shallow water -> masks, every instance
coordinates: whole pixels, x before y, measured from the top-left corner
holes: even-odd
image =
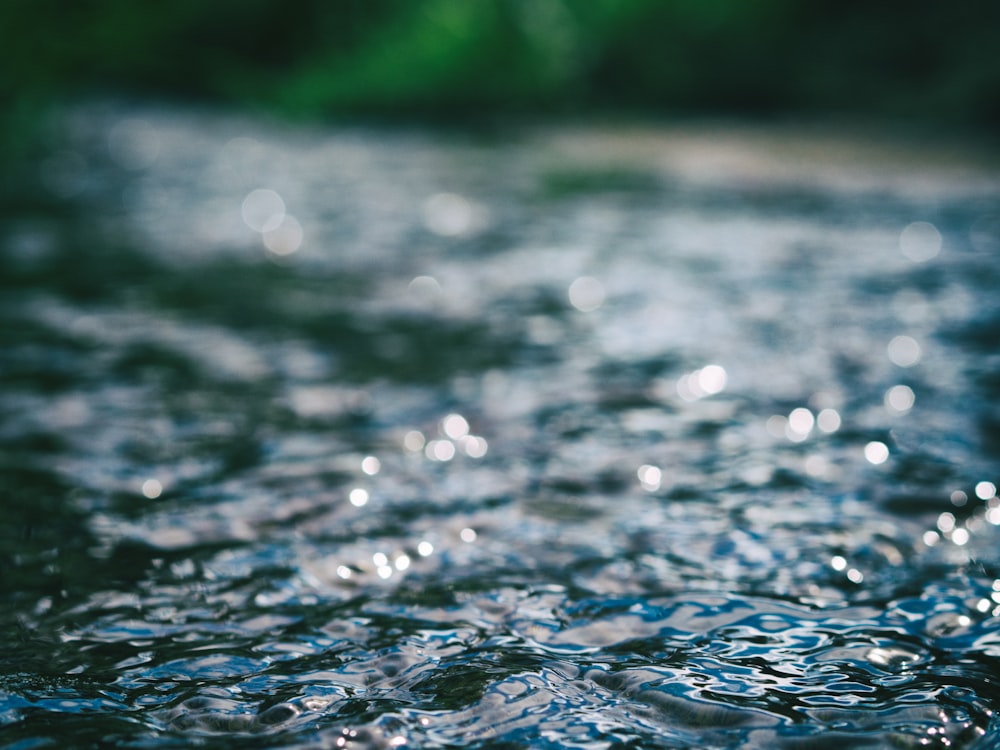
[[[225,115],[102,106],[78,110],[67,120],[65,143],[41,168],[57,204],[26,201],[0,223],[0,454],[2,458],[0,736],[5,747],[91,746],[732,748],[736,747],[1000,747],[1000,500],[996,495],[1000,421],[1000,170],[943,150],[816,133],[745,128],[528,128],[512,133],[289,129]]]

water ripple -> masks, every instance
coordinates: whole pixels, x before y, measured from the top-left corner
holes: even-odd
[[[569,136],[538,131],[490,144],[427,133],[290,133],[203,114],[120,113],[106,108],[74,125],[102,192],[82,197],[78,215],[40,207],[34,216],[0,214],[0,465],[6,522],[1,530],[0,725],[9,746],[119,746],[672,748],[993,747],[1000,648],[1000,515],[995,458],[996,358],[990,346],[998,317],[985,208],[997,198],[943,182],[933,201],[906,191],[878,196],[814,181],[807,209],[784,188],[758,191],[636,160],[611,133],[603,141],[619,171],[595,166]],[[108,135],[123,116],[155,129],[159,155],[141,175],[123,172],[103,155]]]

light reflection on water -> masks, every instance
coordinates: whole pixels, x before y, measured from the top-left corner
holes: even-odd
[[[2,543],[7,651],[0,676],[0,725],[23,746],[51,740],[146,746],[237,741],[255,746],[809,747],[820,741],[851,746],[972,747],[997,730],[1000,499],[997,495],[996,225],[990,218],[1000,183],[924,176],[916,193],[899,174],[874,175],[869,165],[801,168],[753,173],[761,143],[728,139],[727,153],[746,152],[739,184],[691,168],[712,143],[684,132],[625,140],[617,133],[529,132],[502,139],[356,131],[302,134],[204,114],[104,111],[85,117],[45,179],[56,196],[81,196],[87,219],[5,217],[0,230],[4,283],[0,436],[10,521]]]

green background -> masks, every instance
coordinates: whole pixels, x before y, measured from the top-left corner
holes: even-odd
[[[57,104],[89,96],[118,96],[219,103],[302,118],[428,118],[447,121],[502,115],[576,116],[610,112],[674,117],[689,115],[864,117],[989,131],[1000,125],[1000,6],[996,0],[929,1],[787,0],[304,0],[175,0],[166,3],[123,0],[8,0],[0,5],[0,104],[3,108],[3,149],[8,155],[30,149],[40,114]]]

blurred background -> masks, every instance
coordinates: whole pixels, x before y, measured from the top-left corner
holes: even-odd
[[[40,136],[40,119],[53,105],[85,97],[134,97],[219,103],[297,118],[428,118],[447,121],[503,115],[575,116],[620,113],[675,117],[706,114],[760,118],[782,116],[887,118],[899,124],[983,130],[1000,126],[1000,56],[996,55],[1000,5],[992,0],[946,3],[923,0],[858,1],[726,0],[480,0],[345,0],[341,2],[254,0],[177,0],[149,5],[120,0],[91,0],[68,4],[51,0],[8,0],[0,6],[0,105],[3,111],[2,146],[5,159],[28,153]]]

